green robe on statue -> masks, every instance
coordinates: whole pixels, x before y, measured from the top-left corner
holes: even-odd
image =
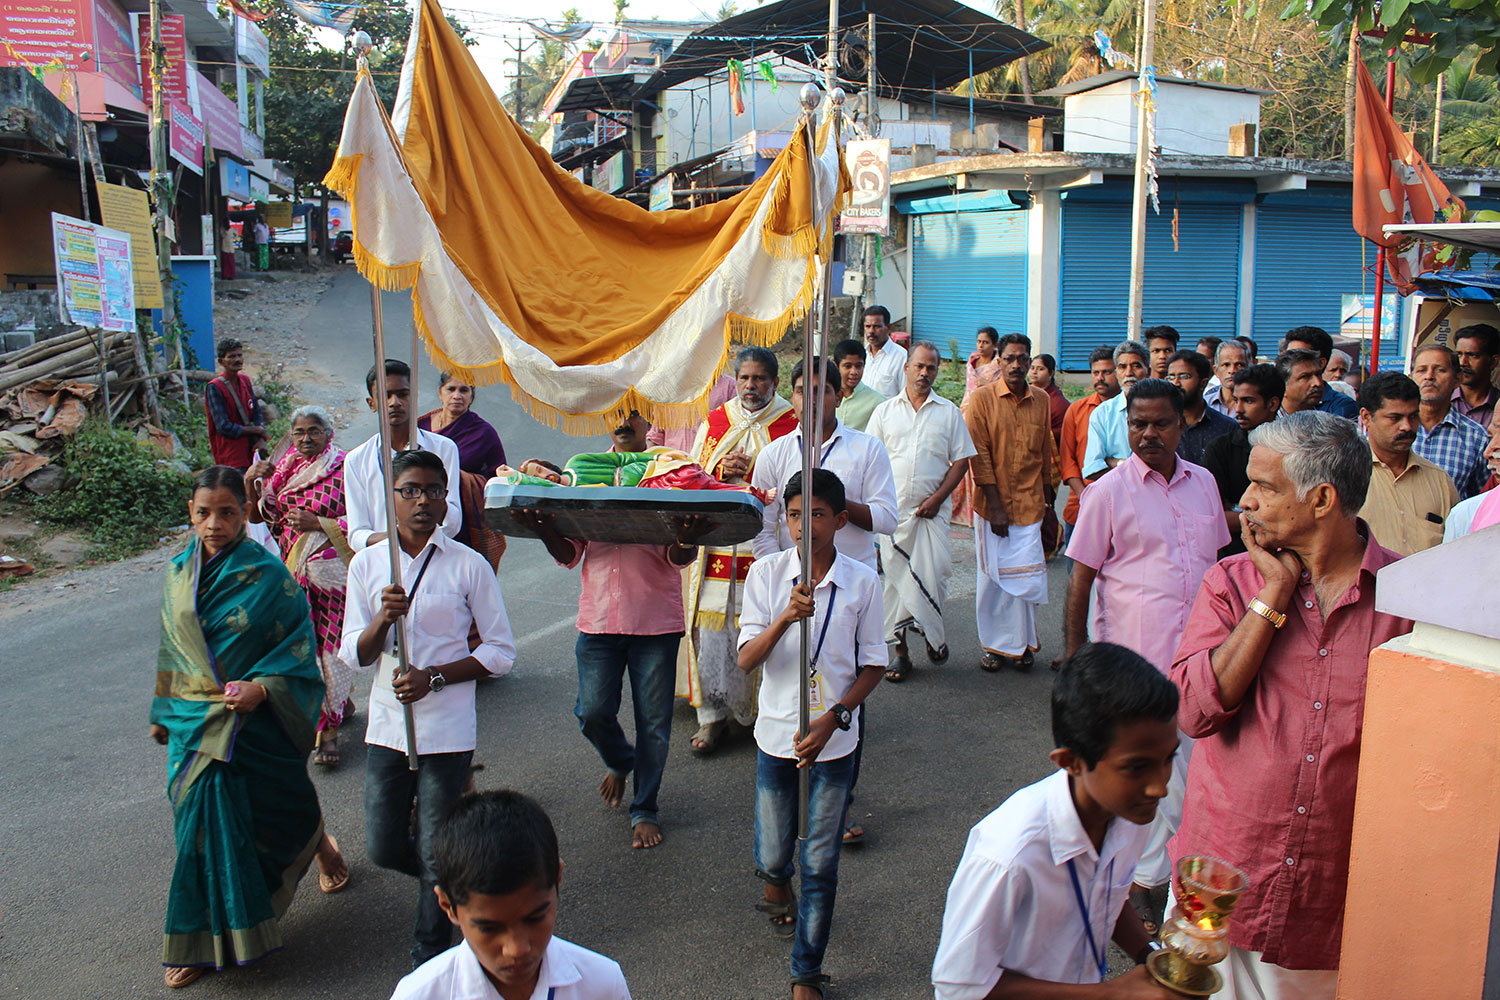
[[[168,729],[168,797],[173,807],[177,852],[166,914],[163,965],[222,967],[253,962],[282,945],[278,921],[289,906],[298,881],[312,861],[323,832],[320,806],[306,767],[325,690],[306,595],[275,556],[243,534],[206,563],[197,537],[169,564],[162,613],[163,628],[150,721]],[[232,681],[253,681],[265,687],[268,698],[247,715],[237,715],[224,707],[224,685]]]

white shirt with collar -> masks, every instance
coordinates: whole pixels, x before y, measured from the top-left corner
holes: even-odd
[[[344,477],[349,543],[356,552],[365,548],[372,534],[387,532],[386,495],[380,458],[380,437],[378,433],[347,453],[344,463]],[[455,537],[462,526],[460,482],[460,460],[456,444],[449,438],[416,428],[416,446],[437,454],[443,462],[447,475],[446,515],[441,530],[450,538]],[[395,457],[392,450],[386,457],[387,462]]]
[[[907,361],[907,350],[890,338],[877,352],[867,347],[867,356],[861,382],[871,387],[888,399],[902,392],[906,385],[905,365]]]
[[[814,589],[815,610],[811,628],[811,642],[824,694],[823,710],[814,710],[813,717],[818,718],[851,689],[862,666],[885,667],[887,662],[882,591],[879,578],[872,568],[839,552],[828,572]],[[768,755],[793,759],[800,700],[800,624],[788,629],[762,664],[755,735],[758,747]],[[800,574],[800,551],[790,549],[753,561],[745,581],[737,649],[759,636],[786,607]],[[860,708],[855,708],[849,731],[835,730],[817,759],[821,761],[836,760],[854,751],[858,741]]]
[[[957,406],[934,391],[929,393],[919,409],[914,407],[907,392],[903,392],[875,407],[865,431],[886,446],[894,477],[899,517],[904,518],[937,489],[953,463],[977,454],[962,413]],[[951,496],[940,509],[945,520],[951,514]]]
[[[431,556],[404,621],[410,664],[424,668],[456,662],[472,654],[493,677],[507,674],[515,663],[516,651],[498,580],[486,560],[468,547],[436,531],[416,559],[400,550],[401,584],[409,595],[424,562]],[[362,668],[375,667],[365,742],[405,753],[407,748],[402,704],[396,700],[389,669],[379,666],[379,657],[372,663],[359,663],[358,637],[379,611],[382,589],[391,583],[389,545],[377,544],[357,552],[349,565],[340,657]],[[419,754],[470,752],[476,747],[475,681],[447,684],[442,691],[431,692],[413,704]],[[471,624],[477,625],[481,644],[471,652],[467,642]],[[388,631],[384,652],[394,653],[395,627]]]
[[[840,552],[873,568],[877,567],[875,534],[889,534],[897,527],[897,502],[891,461],[883,443],[868,434],[847,427],[840,422],[824,444],[819,464],[839,477],[845,488],[846,500],[865,504],[870,508],[872,531],[848,524],[836,534],[836,545]],[[757,457],[750,482],[759,489],[778,489],[778,499],[765,506],[763,528],[751,543],[755,559],[793,547],[784,516],[784,503],[780,494],[792,476],[802,470],[802,436],[800,428],[771,442]]]
[[[1006,969],[1039,980],[1075,984],[1097,983],[1101,980],[1068,867],[1072,862],[1084,898],[1095,945],[1102,956],[1109,944],[1151,829],[1118,817],[1109,822],[1101,849],[1096,853],[1078,817],[1066,771],[1060,771],[1018,791],[973,827],[947,895],[941,937],[932,972],[936,1000],[978,1000],[989,994]]]
[[[621,967],[613,960],[554,936],[549,942],[543,958],[537,984],[529,1000],[631,1000]],[[390,1000],[501,1000],[499,992],[486,976],[475,954],[465,940],[456,946],[426,962],[399,982]]]

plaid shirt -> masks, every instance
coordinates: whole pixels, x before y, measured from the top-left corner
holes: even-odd
[[[1488,434],[1480,424],[1450,408],[1448,415],[1430,431],[1419,424],[1413,450],[1448,473],[1452,477],[1462,499],[1466,499],[1482,491],[1490,473],[1483,454],[1488,442]]]

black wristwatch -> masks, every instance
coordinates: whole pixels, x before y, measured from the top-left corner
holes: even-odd
[[[442,674],[434,669],[429,668],[427,672],[429,680],[429,691],[432,693],[437,693],[442,691],[446,684],[446,679]]]
[[[837,725],[840,730],[847,731],[851,728],[852,720],[852,711],[840,703],[835,703],[828,711],[834,716]]]

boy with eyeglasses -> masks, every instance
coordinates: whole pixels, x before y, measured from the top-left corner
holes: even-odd
[[[413,969],[449,948],[453,929],[434,892],[437,881],[434,839],[440,820],[461,796],[476,744],[475,681],[509,672],[517,655],[497,578],[483,557],[439,531],[447,512],[447,473],[442,459],[431,451],[402,450],[392,459],[401,585],[391,584],[391,553],[388,544],[372,544],[357,553],[350,563],[340,657],[363,668],[375,666],[368,721],[365,808],[367,850],[373,863],[419,878],[419,895],[411,956]],[[418,768],[409,770],[404,711],[409,704],[414,714]],[[392,626],[403,618],[408,671],[400,675]],[[468,640],[472,624],[480,642],[471,652]]]

